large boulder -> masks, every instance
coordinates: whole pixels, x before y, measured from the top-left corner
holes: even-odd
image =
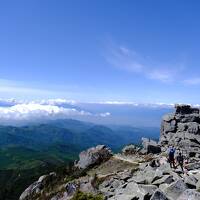
[[[175,182],[170,184],[164,191],[164,192],[166,195],[168,197],[172,199],[176,199],[187,189],[188,189],[185,183],[180,179]]]
[[[174,180],[172,175],[164,175],[159,179],[155,180],[152,184],[156,185],[165,184],[163,183],[171,184]]]
[[[47,175],[44,175],[39,178],[38,181],[36,181],[27,188],[20,196],[19,200],[30,200],[34,199],[34,196],[37,195],[42,192],[43,188],[47,186],[48,184],[53,183],[53,180],[54,182],[57,176],[55,172],[53,172]]]
[[[156,154],[161,152],[161,148],[159,144],[155,141],[147,138],[142,138],[142,142],[143,150],[147,153],[151,153]]]
[[[108,160],[112,155],[112,153],[110,149],[104,145],[99,145],[95,147],[93,147],[87,150],[80,153],[79,156],[79,160],[76,166],[81,169],[85,169],[101,163]]]
[[[194,175],[190,174],[188,175],[186,174],[184,178],[184,181],[188,187],[188,188],[192,189],[196,189],[196,187],[198,180]]]
[[[117,188],[113,197],[109,198],[111,200],[125,200],[123,199],[132,200],[134,199],[141,200],[149,199],[153,194],[157,188],[157,187],[152,185],[148,185],[138,184],[134,182],[130,182],[130,183],[125,184],[118,188]]]

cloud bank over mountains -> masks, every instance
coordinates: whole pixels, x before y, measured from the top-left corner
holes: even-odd
[[[10,99],[6,100],[0,99],[0,124],[9,124],[27,122],[42,121],[46,120],[63,119],[69,118],[86,117],[95,117],[93,118],[106,117],[110,115],[110,113],[109,112],[101,113],[95,113],[84,110],[75,105],[75,101],[70,101],[63,99],[56,99],[32,101],[19,101],[14,99]]]
[[[140,103],[125,101],[112,101],[90,102],[80,102],[72,100],[62,99],[33,100],[29,101],[27,100],[5,99],[0,99],[0,125],[25,125],[29,123],[42,123],[50,120],[65,119],[73,119],[95,123],[100,124],[124,125],[139,126],[155,126],[160,127],[160,121],[163,115],[169,112],[173,112],[174,104],[156,103]],[[199,104],[194,106],[199,107]]]

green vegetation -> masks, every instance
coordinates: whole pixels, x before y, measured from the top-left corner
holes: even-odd
[[[72,199],[73,200],[103,200],[104,199],[102,195],[94,195],[86,193],[84,193],[80,191],[78,191],[74,196]]]
[[[0,200],[14,200],[18,199],[20,194],[32,183],[37,180],[40,175],[46,174],[53,171],[62,171],[61,168],[67,165],[75,159],[76,157],[72,155],[65,154],[64,147],[60,153],[60,147],[56,145],[49,147],[48,151],[44,152],[34,150],[23,147],[12,147],[2,148],[0,151]]]

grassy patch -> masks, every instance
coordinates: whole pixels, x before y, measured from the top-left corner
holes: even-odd
[[[111,174],[128,169],[132,170],[133,169],[137,168],[139,166],[136,164],[125,161],[119,160],[113,157],[107,161],[99,166],[90,170],[88,173],[90,176],[94,176],[95,174],[98,175],[106,175]]]
[[[102,195],[93,195],[88,193],[84,193],[80,191],[76,192],[76,193],[72,199],[73,200],[103,200],[104,199]]]

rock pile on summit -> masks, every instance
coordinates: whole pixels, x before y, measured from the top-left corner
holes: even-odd
[[[175,113],[165,115],[163,118],[161,126],[161,131],[160,142],[162,146],[164,146],[173,145],[178,148],[183,152],[191,157],[192,156],[200,157],[200,110],[197,108],[192,108],[191,106],[187,105],[176,105],[175,110],[176,108]]]

